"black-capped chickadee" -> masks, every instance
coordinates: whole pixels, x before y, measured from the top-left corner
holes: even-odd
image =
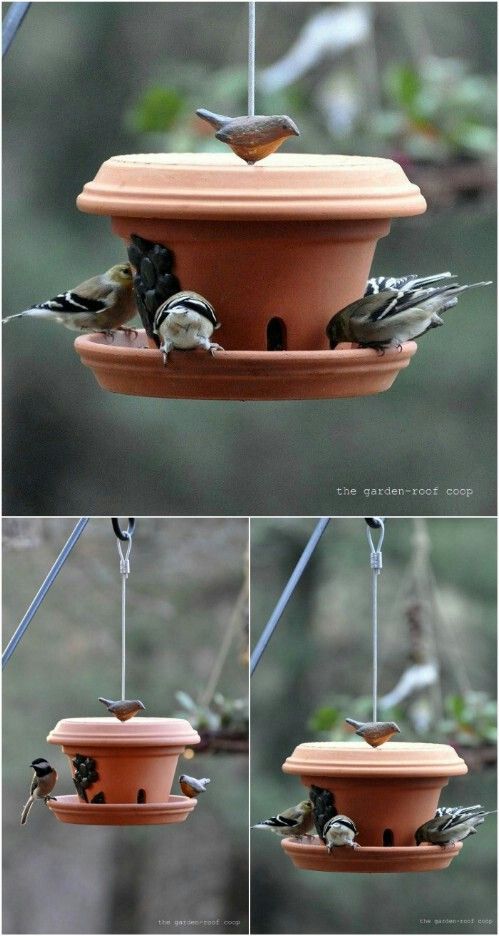
[[[189,350],[200,348],[207,350],[212,354],[217,350],[224,350],[221,346],[210,341],[213,331],[220,327],[213,307],[203,296],[191,291],[182,291],[177,293],[163,303],[157,310],[154,316],[153,332],[156,337],[166,365],[169,353],[172,349]]]
[[[179,784],[183,794],[189,798],[195,798],[201,793],[206,791],[206,786],[211,782],[209,778],[203,778],[199,779],[183,774],[179,778]]]
[[[354,840],[358,833],[356,825],[349,817],[342,815],[336,815],[328,821],[323,830],[323,837],[325,841],[328,852],[331,853],[334,848],[346,846],[356,848],[360,847]]]
[[[31,809],[36,800],[42,800],[46,805],[47,799],[56,799],[50,795],[54,787],[57,780],[57,772],[49,763],[46,759],[40,757],[33,760],[30,765],[34,770],[34,774],[31,785],[29,798],[24,807],[22,812],[20,825],[24,825],[26,822]]]
[[[123,700],[113,701],[99,696],[98,700],[105,705],[109,712],[122,722],[126,721],[132,718],[141,710],[145,710],[144,704],[139,700]]]

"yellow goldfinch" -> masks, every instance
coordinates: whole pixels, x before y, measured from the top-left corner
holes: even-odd
[[[20,313],[9,316],[2,320],[3,324],[19,317],[35,317],[55,321],[74,331],[92,330],[108,333],[118,330],[123,330],[124,323],[132,319],[137,312],[133,291],[133,273],[129,263],[121,263],[113,266],[106,272],[85,281],[72,290],[59,294],[51,299],[33,306]]]
[[[311,832],[314,827],[313,811],[312,802],[309,800],[305,800],[281,813],[255,824],[252,828],[259,829],[269,829],[281,837],[298,837]]]

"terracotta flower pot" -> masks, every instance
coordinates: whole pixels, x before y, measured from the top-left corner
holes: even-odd
[[[61,821],[87,824],[135,824],[168,823],[182,821],[196,805],[196,800],[170,794],[179,755],[189,746],[199,743],[200,737],[186,720],[171,718],[136,718],[123,723],[109,717],[61,719],[46,739],[51,743],[60,745],[69,759],[78,796],[60,796],[47,804]]]
[[[375,750],[363,743],[319,743],[301,743],[283,765],[284,772],[298,775],[307,789],[313,784],[330,790],[334,795],[337,811],[354,819],[359,831],[357,841],[361,848],[352,850],[346,848],[336,849],[330,856],[322,843],[283,840],[283,847],[298,867],[314,870],[335,871],[389,872],[433,870],[447,866],[460,849],[460,844],[448,849],[428,845],[416,846],[414,835],[417,828],[435,814],[441,790],[452,776],[465,774],[468,767],[451,746],[439,744],[389,742]]]
[[[409,182],[398,163],[375,158],[273,154],[264,163],[249,167],[229,154],[160,154],[114,157],[102,165],[94,181],[86,185],[76,204],[83,211],[111,216],[113,230],[128,243],[132,233],[170,248],[175,256],[175,272],[183,288],[199,292],[213,303],[222,326],[215,337],[226,350],[202,369],[199,354],[173,352],[170,366],[161,370],[158,355],[150,365],[156,372],[155,396],[186,396],[210,398],[267,399],[363,395],[388,388],[399,368],[406,366],[416,346],[408,345],[398,357],[390,356],[392,375],[389,384],[378,354],[362,349],[360,358],[345,360],[345,350],[329,351],[325,330],[331,316],[364,292],[377,240],[389,232],[391,218],[422,213],[426,206],[418,188]],[[136,343],[99,342],[99,379],[102,385],[119,392],[134,392],[123,388],[123,370],[135,367]],[[93,367],[97,342],[83,337],[75,344],[85,363]],[[361,375],[357,383],[351,379],[351,368],[370,371],[368,380]],[[147,394],[151,374],[137,392]],[[285,392],[277,375],[279,365],[284,373]],[[138,383],[143,379],[144,366],[139,367]],[[108,367],[108,378],[103,378],[103,366]]]

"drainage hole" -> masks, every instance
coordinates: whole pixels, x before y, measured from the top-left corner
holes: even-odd
[[[137,803],[140,804],[144,804],[146,801],[146,794],[144,789],[139,789],[137,795]]]
[[[392,829],[386,828],[383,833],[383,847],[392,847],[394,844],[394,837]]]
[[[281,351],[286,349],[286,327],[284,322],[281,318],[275,317],[269,321],[267,328],[267,350],[274,351]]]

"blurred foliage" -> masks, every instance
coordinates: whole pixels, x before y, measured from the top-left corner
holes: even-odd
[[[464,748],[485,745],[495,746],[497,739],[497,708],[495,702],[488,693],[471,691],[465,694],[448,694],[443,700],[445,716],[437,720],[435,729],[439,736],[446,738],[447,742],[457,744]],[[370,720],[372,711],[372,700],[370,696],[359,696],[352,703],[348,696],[334,697],[331,701],[321,705],[312,713],[307,726],[322,740],[345,740],[345,713],[358,720]],[[402,705],[394,708],[383,708],[380,717],[384,720],[393,720],[398,724],[405,739],[412,741],[432,741],[435,731],[425,735],[416,732],[406,717]]]
[[[424,69],[419,72],[409,65],[392,65],[385,70],[384,83],[390,106],[373,115],[372,132],[412,159],[444,163],[450,159],[492,157],[496,146],[495,118],[496,108],[496,83],[494,78],[468,74],[468,65],[461,60],[433,58],[425,62]]]
[[[176,698],[182,709],[177,713],[177,717],[187,717],[191,724],[199,731],[207,730],[216,731],[228,730],[247,733],[249,718],[247,699],[231,699],[227,698],[219,692],[214,695],[212,702],[209,706],[196,703],[190,695],[183,691],[176,692]]]

